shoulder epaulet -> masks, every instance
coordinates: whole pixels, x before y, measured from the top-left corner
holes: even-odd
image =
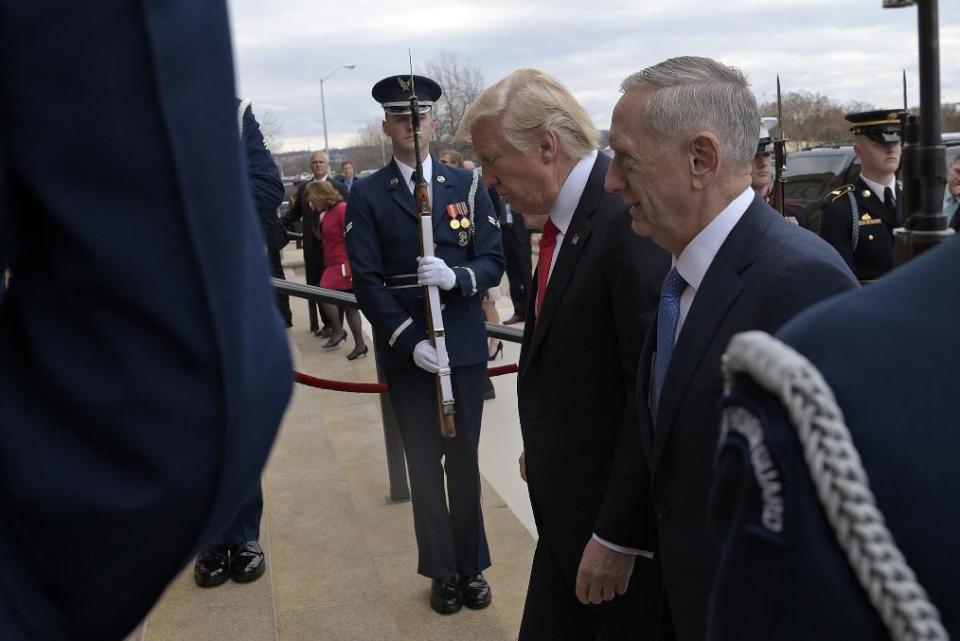
[[[828,196],[831,202],[836,200],[853,191],[854,191],[855,187],[853,184],[846,184],[830,192]]]

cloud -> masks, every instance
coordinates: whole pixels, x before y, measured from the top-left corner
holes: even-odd
[[[706,55],[740,67],[748,74],[760,102],[774,98],[776,73],[780,75],[784,91],[813,91],[844,101],[859,100],[882,106],[899,106],[901,98],[900,69],[907,69],[910,104],[918,104],[919,88],[915,8],[883,11],[880,0],[742,0],[735,5],[698,0],[590,1],[557,0],[520,3],[513,0],[459,1],[419,1],[387,6],[380,0],[360,0],[319,6],[311,0],[229,0],[240,94],[253,100],[256,109],[270,111],[279,125],[279,137],[292,143],[322,139],[320,79],[340,65],[356,64],[357,70],[340,70],[323,85],[330,145],[346,145],[359,129],[383,114],[368,92],[381,77],[408,70],[407,51],[412,47],[418,71],[445,50],[452,51],[480,69],[488,85],[520,67],[537,67],[559,78],[574,93],[601,128],[607,128],[621,79],[635,71],[675,55]],[[940,2],[941,84],[945,101],[960,101],[960,68],[949,61],[960,59],[960,2]]]

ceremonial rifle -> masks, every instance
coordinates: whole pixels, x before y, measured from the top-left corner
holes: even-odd
[[[780,130],[780,134],[779,138],[773,141],[774,151],[774,160],[776,175],[776,183],[774,187],[771,200],[774,207],[780,212],[782,216],[786,217],[785,190],[787,179],[785,174],[786,170],[786,144],[787,140],[784,134],[784,125],[782,111],[781,89],[780,84],[779,75],[777,75],[777,98],[778,122]]]
[[[906,115],[902,133],[903,205],[905,225],[894,230],[895,249],[894,263],[897,267],[926,250],[950,239],[955,234],[947,226],[946,216],[942,212],[943,194],[946,180],[945,151],[941,138],[941,120],[938,11],[937,0],[883,0],[884,9],[918,5],[918,27],[920,90],[920,116]]]
[[[451,371],[446,346],[438,286],[423,286],[425,304],[427,337],[436,350],[439,366],[435,379],[437,396],[437,412],[440,424],[441,437],[453,439],[456,435],[454,418],[455,412],[455,404],[452,390]],[[434,257],[434,245],[432,215],[427,182],[424,179],[420,148],[421,131],[420,124],[419,102],[416,94],[411,52],[410,55],[410,111],[412,128],[414,137],[415,171],[414,175],[415,183],[414,195],[420,225],[419,236],[421,257]]]

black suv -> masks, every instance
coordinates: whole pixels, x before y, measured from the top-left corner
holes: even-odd
[[[788,154],[786,176],[788,180],[785,189],[787,198],[795,201],[806,209],[810,217],[811,226],[815,231],[819,231],[819,207],[822,200],[833,190],[845,184],[853,183],[860,174],[860,162],[851,145],[817,145],[817,146]],[[942,142],[946,147],[946,163],[948,168],[953,159],[960,155],[960,133],[944,133]]]

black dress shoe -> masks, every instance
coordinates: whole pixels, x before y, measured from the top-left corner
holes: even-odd
[[[472,609],[483,609],[490,605],[492,598],[492,590],[484,577],[481,573],[460,583],[463,604]]]
[[[448,577],[440,579],[433,579],[430,602],[432,609],[438,613],[443,614],[451,614],[460,610],[462,606],[462,598],[460,589],[456,577]]]
[[[347,337],[347,333],[344,329],[338,334],[332,334],[327,341],[321,347],[325,349],[329,349],[337,346],[341,342],[345,341]]]
[[[266,561],[261,547],[257,541],[251,541],[230,546],[230,577],[237,582],[248,582],[253,581],[263,575],[266,569]]]
[[[510,318],[503,322],[504,325],[510,325],[524,322],[524,317],[520,316],[517,314],[513,314]]]
[[[202,552],[195,561],[194,574],[195,583],[201,587],[213,587],[226,582],[230,575],[229,570],[229,562],[227,545],[217,545]]]

